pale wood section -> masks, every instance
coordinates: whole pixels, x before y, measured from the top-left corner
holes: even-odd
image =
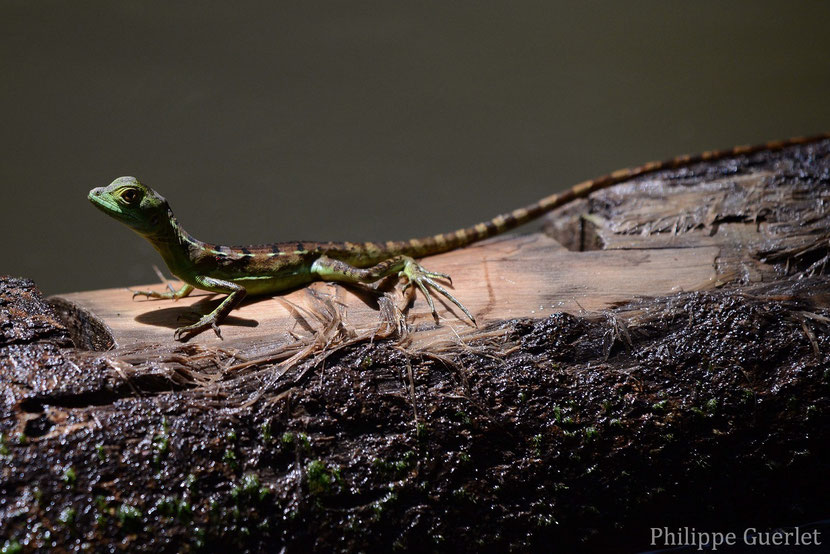
[[[717,280],[723,283],[734,279],[747,284],[780,279],[781,267],[772,262],[789,257],[795,262],[827,236],[824,207],[830,194],[825,187],[783,184],[775,171],[763,170],[749,173],[689,183],[682,180],[644,179],[597,192],[588,199],[553,213],[546,226],[546,231],[575,249],[611,251],[615,250],[652,252],[656,249],[716,247],[720,249],[716,262]],[[581,233],[574,233],[574,228],[581,228]]]
[[[661,249],[649,251],[605,251],[571,252],[543,234],[498,238],[469,248],[425,259],[423,263],[430,270],[448,273],[453,277],[455,296],[468,307],[481,325],[490,321],[524,317],[545,317],[557,311],[597,311],[639,296],[654,296],[710,287],[715,279],[714,263],[719,251],[716,247]],[[271,344],[294,340],[290,334],[308,335],[310,316],[302,323],[291,310],[292,305],[311,310],[320,303],[309,291],[331,297],[341,304],[344,323],[359,332],[377,328],[382,323],[374,291],[315,282],[311,287],[276,297],[252,298],[235,310],[222,326],[223,342],[211,332],[204,332],[189,341],[210,346],[230,346],[241,348],[267,342]],[[109,326],[119,346],[150,342],[167,343],[173,340],[173,329],[185,323],[178,319],[195,311],[204,314],[216,305],[218,297],[198,292],[183,300],[133,300],[127,289],[103,290],[65,294],[62,298],[93,313]],[[474,328],[456,308],[436,295],[442,325],[429,336],[461,334]],[[408,320],[418,330],[426,331],[436,326],[422,295],[418,293],[415,303],[408,315]],[[156,284],[148,287],[162,291],[162,285]],[[397,293],[399,305],[404,299]]]

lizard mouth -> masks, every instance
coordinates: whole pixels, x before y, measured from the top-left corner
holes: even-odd
[[[88,198],[94,206],[108,215],[133,227],[136,222],[135,218],[128,213],[124,212],[119,204],[111,198],[110,194],[106,194],[106,187],[99,187],[91,190],[88,195]]]
[[[117,205],[105,193],[105,187],[99,187],[91,190],[88,195],[88,199],[98,208],[111,215],[114,215],[120,212]]]

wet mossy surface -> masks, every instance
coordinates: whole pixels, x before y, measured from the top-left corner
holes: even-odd
[[[830,411],[830,337],[825,306],[830,280],[817,276],[784,293],[778,288],[688,293],[621,307],[610,317],[580,317],[560,313],[543,320],[508,321],[488,331],[500,331],[496,340],[439,355],[405,351],[392,340],[346,347],[306,374],[301,384],[246,407],[208,404],[189,389],[165,392],[133,390],[121,382],[102,356],[55,345],[50,337],[0,346],[0,370],[5,396],[0,453],[2,542],[27,549],[76,548],[173,551],[230,549],[257,550],[457,550],[495,551],[577,547],[614,550],[647,547],[650,527],[681,525],[720,529],[797,523],[827,517]],[[49,381],[38,367],[57,368]]]

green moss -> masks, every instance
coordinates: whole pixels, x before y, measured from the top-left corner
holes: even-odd
[[[8,447],[6,436],[4,433],[0,433],[0,456],[10,456],[11,453]]]
[[[196,476],[192,473],[187,476],[182,484],[183,488],[187,490],[192,492],[195,488],[195,484],[197,480]]]
[[[428,436],[428,425],[424,422],[418,422],[416,425],[416,438],[421,441],[425,440]]]
[[[231,489],[231,495],[239,507],[241,506],[263,502],[273,492],[268,488],[260,485],[259,477],[253,473],[246,473],[242,478],[240,483]]]
[[[571,417],[566,417],[564,409],[558,405],[554,405],[551,409],[551,413],[555,422],[560,425],[566,425],[574,423]]]
[[[332,469],[328,467],[325,463],[319,460],[312,460],[306,467],[306,481],[310,495],[320,495],[330,493],[335,482],[341,479],[338,468]]]
[[[222,461],[231,466],[234,470],[238,467],[237,458],[235,451],[229,448],[224,451]]]
[[[106,459],[106,455],[105,450],[103,444],[98,443],[95,447],[95,451],[98,458],[103,463]]]
[[[162,421],[162,428],[160,432],[155,435],[152,440],[152,446],[154,453],[153,461],[154,465],[159,465],[161,461],[167,454],[170,448],[170,443],[169,426],[165,417]]]
[[[373,364],[373,360],[371,356],[369,355],[365,355],[367,356],[364,356],[360,363],[360,368],[363,370],[367,370],[371,368]]]
[[[530,438],[531,445],[535,454],[537,457],[541,456],[541,450],[544,440],[543,434],[537,434]]]
[[[167,496],[160,499],[156,503],[156,508],[160,516],[178,519],[179,521],[186,522],[190,520],[192,516],[192,507],[185,499],[172,496]]]
[[[13,539],[8,539],[10,540],[6,540],[0,549],[0,554],[18,554],[23,551],[23,547],[18,541]]]
[[[402,458],[396,464],[396,468],[400,471],[406,470],[410,468],[414,465],[416,459],[416,455],[414,451],[410,450],[403,454]]]
[[[262,442],[266,443],[270,443],[273,439],[271,431],[271,427],[269,422],[266,422],[261,425],[260,434]]]
[[[466,411],[462,410],[457,410],[455,414],[456,418],[464,425],[470,425],[472,421],[469,415]]]
[[[201,527],[196,527],[192,529],[193,542],[193,546],[197,549],[201,549],[205,548],[206,544],[206,529]]]
[[[75,486],[77,479],[77,474],[72,466],[67,466],[64,470],[62,477],[62,479],[68,486],[73,487]]]
[[[285,431],[282,435],[280,439],[280,443],[287,446],[293,444],[295,439],[295,437],[293,433]]]
[[[253,473],[248,473],[243,476],[242,483],[242,490],[247,493],[251,493],[257,491],[260,487],[260,483],[257,475]]]
[[[143,514],[139,508],[125,503],[118,508],[116,515],[123,528],[128,531],[139,531],[143,522],[142,520]]]
[[[657,402],[652,405],[652,411],[657,412],[664,412],[666,409],[668,405],[668,400],[662,400],[658,402]]]
[[[383,471],[398,477],[404,474],[415,465],[416,459],[416,455],[414,451],[410,450],[403,454],[401,458],[397,460],[385,460],[381,458],[375,458],[372,462],[373,466]],[[331,471],[339,472],[339,468]]]
[[[76,510],[70,507],[65,507],[61,512],[58,517],[58,521],[66,527],[70,527],[74,526],[77,514]]]
[[[718,401],[716,398],[712,398],[706,402],[705,407],[705,411],[711,414],[713,414],[717,411],[718,405]]]
[[[170,517],[175,515],[175,511],[176,499],[171,496],[165,496],[165,497],[158,499],[155,505],[155,507],[159,514],[163,517]]]
[[[304,433],[300,433],[297,435],[297,439],[301,447],[305,449],[310,449],[311,445],[311,441],[308,435]]]
[[[108,508],[108,503],[106,497],[102,495],[98,495],[94,498],[93,502],[97,510],[101,512],[106,512]]]
[[[237,440],[238,436],[236,432],[237,431],[231,430],[226,433],[226,439],[231,442],[235,442]]]
[[[593,426],[589,426],[584,429],[583,430],[586,440],[592,440],[599,436],[599,431]]]
[[[452,496],[456,501],[461,502],[471,503],[475,504],[475,497],[463,486],[462,486],[452,491]]]

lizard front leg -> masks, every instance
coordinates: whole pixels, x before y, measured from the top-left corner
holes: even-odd
[[[134,291],[130,289],[133,294],[133,299],[137,296],[145,296],[149,298],[168,299],[178,300],[187,296],[194,290],[194,287],[188,284],[185,284],[177,290],[170,290],[165,292],[161,292],[145,290],[140,290]]]
[[[323,256],[314,261],[311,267],[311,271],[322,280],[327,281],[355,283],[372,283],[393,274],[407,278],[407,282],[404,286],[404,290],[414,283],[419,288],[426,298],[434,317],[438,317],[429,288],[433,288],[457,306],[475,324],[475,319],[465,306],[434,279],[446,279],[451,282],[450,276],[442,273],[429,272],[411,257],[400,255],[395,256],[368,268],[363,269],[352,266],[343,261]]]
[[[181,341],[188,336],[194,335],[208,328],[212,328],[220,339],[222,337],[218,325],[244,298],[247,292],[245,288],[235,283],[209,277],[196,276],[195,281],[199,288],[217,293],[229,294],[212,312],[204,316],[194,324],[178,328],[174,334],[174,339]]]

